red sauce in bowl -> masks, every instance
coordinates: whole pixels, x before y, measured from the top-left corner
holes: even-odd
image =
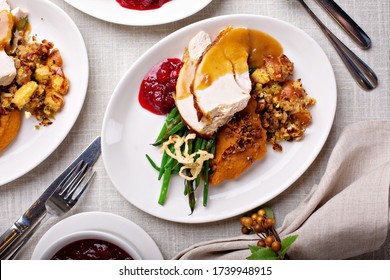
[[[161,7],[164,4],[171,1],[172,0],[116,0],[122,7],[135,10],[148,10],[157,9]]]
[[[58,251],[51,259],[54,260],[134,260],[127,252],[115,245],[109,242],[101,240],[95,239],[83,239],[71,243],[67,245]]]
[[[173,95],[176,90],[176,84],[180,70],[184,63],[179,58],[168,58],[152,68],[148,74],[144,78],[141,84],[139,92],[139,101],[142,107],[155,114],[162,115],[169,113],[175,106]]]

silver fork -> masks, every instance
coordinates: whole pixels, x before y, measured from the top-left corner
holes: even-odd
[[[323,32],[330,41],[345,64],[347,68],[353,77],[363,89],[367,90],[371,90],[377,87],[378,81],[377,77],[373,70],[354,53],[337,38],[319,19],[303,0],[297,0],[305,9],[313,19],[318,25]]]
[[[1,259],[15,259],[21,251],[24,246],[42,224],[52,217],[60,217],[70,211],[77,202],[90,184],[96,173],[89,165],[82,161],[80,161],[69,173],[59,185],[54,192],[48,199],[45,204],[46,209],[46,213],[43,217],[25,236],[21,241],[16,244],[12,244],[7,250],[3,252]]]

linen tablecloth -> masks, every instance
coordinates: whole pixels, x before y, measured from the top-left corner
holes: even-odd
[[[352,78],[334,49],[298,2],[285,0],[214,0],[205,9],[190,17],[173,23],[152,27],[136,27],[119,25],[99,20],[81,12],[61,0],[51,1],[66,11],[75,22],[83,35],[89,55],[90,69],[89,85],[84,107],[76,123],[69,134],[56,151],[37,167],[17,180],[0,187],[0,232],[6,230],[30,205],[40,194],[56,175],[60,173],[95,136],[100,135],[104,112],[115,87],[131,64],[154,44],[167,35],[182,27],[197,21],[215,16],[238,13],[265,15],[286,21],[302,29],[317,41],[328,57],[334,69],[337,83],[338,97],[337,110],[333,126],[328,139],[318,157],[302,176],[288,189],[268,203],[275,211],[277,225],[281,224],[286,214],[295,208],[308,194],[312,186],[319,182],[325,170],[329,156],[343,128],[352,123],[367,120],[390,120],[390,60],[389,55],[390,19],[390,4],[388,0],[366,1],[353,1],[341,0],[337,1],[363,28],[371,38],[373,43],[370,50],[360,50],[332,20],[327,14],[312,1],[307,1],[314,11],[337,36],[370,66],[375,70],[379,80],[378,88],[370,92],[363,91]],[[207,224],[193,225],[175,223],[159,219],[147,214],[130,204],[118,193],[108,177],[100,157],[95,167],[97,174],[93,185],[88,194],[70,214],[88,211],[106,211],[126,217],[142,227],[156,242],[166,259],[170,259],[179,252],[193,244],[204,241],[234,236],[240,233],[239,217]],[[30,241],[26,249],[18,258],[29,259],[37,242],[48,229],[56,223],[55,219],[45,224]],[[390,235],[378,251],[355,257],[359,259],[390,259]]]

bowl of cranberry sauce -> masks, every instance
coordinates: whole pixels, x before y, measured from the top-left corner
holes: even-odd
[[[41,258],[47,260],[136,260],[142,259],[136,249],[127,241],[125,241],[121,238],[109,233],[97,231],[84,231],[70,234],[58,240],[46,249]]]
[[[139,10],[151,10],[160,8],[160,7],[166,3],[172,1],[170,0],[116,0],[121,6],[128,9]]]

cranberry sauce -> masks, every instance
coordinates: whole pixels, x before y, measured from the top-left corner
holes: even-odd
[[[141,84],[139,94],[139,101],[142,107],[155,114],[162,115],[169,113],[175,106],[173,95],[176,90],[176,84],[179,73],[183,63],[179,58],[168,58],[159,64],[154,66],[144,78]]]
[[[171,1],[172,0],[116,0],[122,7],[135,10],[148,10],[157,9],[161,7],[164,4]]]
[[[127,253],[123,250],[117,246],[109,242],[101,240],[93,239],[85,239],[73,242],[67,245],[58,251],[51,259],[54,260],[132,260],[133,258]]]

